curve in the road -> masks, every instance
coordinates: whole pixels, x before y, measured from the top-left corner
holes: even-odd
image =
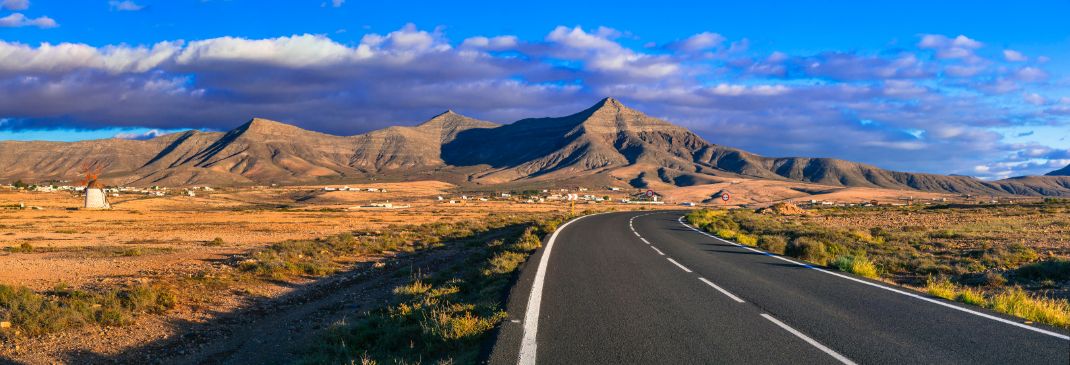
[[[963,307],[919,294],[828,270],[721,239],[686,224],[679,213],[658,212],[641,214],[632,212],[583,217],[567,222],[552,234],[542,252],[525,306],[518,360],[520,364],[555,363],[706,363],[710,362],[799,363],[1058,363],[1070,363],[1070,338],[1057,329],[1026,325],[1000,314]],[[491,363],[512,362],[499,358]]]

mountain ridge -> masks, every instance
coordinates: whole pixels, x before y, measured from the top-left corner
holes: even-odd
[[[827,185],[906,189],[959,194],[1070,195],[1070,177],[1044,176],[988,181],[970,177],[891,171],[867,164],[829,158],[789,157],[765,157],[736,148],[710,143],[687,129],[632,109],[610,97],[582,111],[562,117],[527,118],[503,125],[467,117],[448,110],[414,126],[394,126],[351,136],[339,136],[306,130],[296,126],[257,117],[227,132],[186,131],[140,141],[114,139],[74,142],[0,142],[0,179],[74,180],[77,176],[77,167],[88,161],[105,165],[105,178],[117,184],[154,185],[312,183],[326,179],[354,179],[388,175],[406,179],[416,176],[485,185],[513,183],[579,182],[656,188],[710,183],[718,179],[741,177],[805,182]]]
[[[1067,165],[1067,166],[1061,169],[1049,172],[1044,176],[1070,176],[1070,164]]]

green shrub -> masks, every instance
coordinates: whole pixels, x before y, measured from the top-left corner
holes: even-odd
[[[1070,280],[1070,259],[1051,259],[1026,265],[1018,268],[1014,272],[1017,277],[1035,281],[1050,280],[1058,281],[1063,280]]]
[[[535,233],[536,231],[535,227],[529,227],[520,238],[517,239],[511,247],[511,249],[523,252],[532,252],[541,247],[541,238]]]
[[[174,307],[177,299],[174,290],[168,286],[146,284],[127,287],[101,292],[88,292],[69,289],[61,285],[47,295],[39,294],[24,287],[14,287],[0,284],[0,316],[12,323],[12,330],[0,330],[0,337],[10,337],[15,335],[16,330],[27,335],[34,336],[57,332],[90,324],[116,326],[129,324],[138,313],[160,313]]]
[[[487,268],[483,272],[484,275],[502,274],[510,273],[516,270],[517,267],[525,261],[527,255],[511,251],[505,251],[497,254],[489,260]]]
[[[955,298],[955,300],[968,304],[979,306],[984,306],[988,304],[983,294],[978,290],[971,288],[962,288],[959,292]]]
[[[788,245],[785,251],[787,255],[795,257],[820,265],[825,265],[829,258],[829,254],[824,243],[820,241],[807,237],[797,237]]]
[[[845,255],[837,257],[832,264],[841,271],[852,273],[861,276],[871,278],[877,278],[878,274],[876,266],[864,256],[860,255]]]
[[[727,229],[718,229],[715,233],[715,235],[723,239],[728,240],[732,240],[736,238],[737,234],[737,232],[733,230]]]
[[[935,278],[929,277],[926,287],[926,291],[931,295],[949,300],[954,300],[957,298],[958,294],[957,286],[949,281],[946,277]]]
[[[757,245],[758,239],[757,237],[748,235],[739,232],[736,236],[736,242],[743,245],[752,247]]]
[[[6,248],[9,252],[18,253],[32,253],[35,249],[33,245],[27,242],[24,242],[20,244],[21,245]]]
[[[423,282],[418,278],[409,284],[402,286],[397,287],[393,290],[395,294],[404,295],[408,295],[412,296],[422,294],[427,292],[431,289],[431,285],[427,284]]]
[[[758,241],[758,246],[764,250],[773,253],[780,254],[784,254],[787,244],[787,237],[780,235],[761,235]]]
[[[983,278],[984,284],[990,287],[1000,287],[1004,285],[1007,281],[1007,280],[1004,276],[994,272],[986,272]]]

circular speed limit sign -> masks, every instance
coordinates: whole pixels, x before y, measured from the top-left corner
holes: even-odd
[[[728,202],[730,199],[730,194],[728,193],[724,193],[721,195],[721,199],[725,202]]]

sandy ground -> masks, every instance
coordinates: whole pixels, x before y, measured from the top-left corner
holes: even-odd
[[[214,261],[272,243],[294,239],[308,239],[361,230],[380,230],[390,226],[476,219],[495,213],[552,211],[567,209],[561,204],[522,204],[504,201],[461,200],[448,191],[453,185],[436,182],[377,184],[388,193],[341,191],[326,192],[313,187],[197,192],[197,196],[146,197],[139,195],[124,195],[112,199],[113,210],[79,210],[80,198],[65,192],[46,193],[0,190],[0,206],[23,205],[40,209],[0,209],[0,248],[30,244],[35,250],[31,253],[0,251],[0,284],[28,286],[36,290],[48,289],[60,283],[79,287],[139,276],[188,273],[211,269]],[[366,209],[357,207],[370,203],[387,201],[411,207],[402,209]],[[457,199],[456,205],[438,201],[438,196]],[[218,237],[224,244],[211,244]]]

